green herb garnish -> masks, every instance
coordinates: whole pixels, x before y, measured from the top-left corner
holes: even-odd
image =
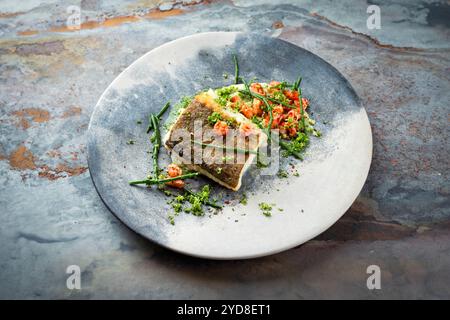
[[[199,193],[198,191],[197,193],[185,188],[184,190],[186,191],[187,196],[196,196],[200,198],[202,203],[206,205],[210,206],[217,209],[221,209],[223,207],[214,202],[216,201],[211,201],[209,200],[210,194],[210,186],[208,185],[204,185]]]
[[[182,211],[182,204],[180,203],[173,203],[172,206],[176,214],[177,213],[178,213]]]
[[[244,193],[241,198],[239,202],[240,203],[244,205],[247,205],[248,203],[248,199],[245,193]]]
[[[151,121],[154,132],[151,138],[151,142],[153,143],[153,151],[152,155],[153,165],[153,171],[154,179],[158,177],[160,171],[159,167],[158,162],[159,151],[161,143],[161,139],[159,127],[159,120],[156,116],[152,114],[150,118],[151,118]]]
[[[227,86],[229,87],[225,87],[217,89],[215,92],[217,95],[219,97],[214,100],[218,103],[218,104],[222,106],[226,106],[227,102],[231,99],[232,94],[236,93],[238,91],[237,87],[233,86]]]
[[[289,176],[287,172],[287,171],[280,169],[278,172],[278,177],[283,178],[288,178]]]
[[[270,217],[271,216],[272,206],[270,204],[262,202],[258,204],[260,209],[262,212],[266,217]]]
[[[239,74],[239,66],[237,56],[236,54],[233,54],[233,57],[235,69],[235,84],[238,84],[240,79]]]
[[[297,91],[299,91],[299,89],[302,79],[302,77],[299,77],[294,83],[292,87],[292,90]],[[301,99],[300,100],[301,102]]]
[[[289,104],[289,103],[275,99],[274,97],[267,96],[263,96],[250,90],[251,89],[246,88],[246,90],[240,90],[239,92],[245,95],[248,95],[253,96],[253,97],[264,101],[264,99],[273,102],[277,104],[280,104],[288,108],[294,109],[297,107]]]
[[[163,107],[158,113],[156,116],[158,121],[160,120],[163,115],[170,106],[170,102],[167,102]],[[153,114],[152,113],[149,117],[149,124],[146,133],[148,134],[153,128],[154,130],[154,124],[153,124],[151,119]]]
[[[307,134],[299,131],[297,134],[297,137],[293,140],[289,142],[281,140],[279,140],[279,144],[281,148],[285,151],[282,155],[286,157],[291,155],[300,160],[304,160],[301,154],[306,148],[309,144],[309,138]]]
[[[155,185],[164,183],[176,180],[192,178],[197,176],[200,174],[197,172],[193,172],[191,173],[190,173],[174,177],[159,179],[153,179],[155,178],[147,179],[130,181],[129,184],[132,185],[144,184],[149,185]]]
[[[210,124],[213,125],[219,121],[223,119],[222,118],[221,114],[217,112],[213,112],[207,119]]]
[[[185,188],[185,192],[186,192],[184,196],[179,196],[175,198],[176,203],[172,205],[174,209],[180,211],[182,210],[187,213],[192,213],[193,215],[200,216],[204,215],[203,206],[204,205],[210,206],[217,209],[221,209],[221,206],[209,200],[211,190],[209,185],[204,185],[199,192],[194,192],[190,190]],[[190,205],[190,207],[182,207],[187,201]]]

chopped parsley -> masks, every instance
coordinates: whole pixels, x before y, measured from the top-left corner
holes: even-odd
[[[271,213],[272,209],[272,205],[268,204],[269,203],[261,202],[263,203],[259,203],[259,207],[262,212],[264,216],[269,217],[273,214]]]
[[[224,87],[216,90],[216,93],[218,97],[215,101],[220,105],[222,106],[226,106],[227,103],[230,99],[232,94],[237,92],[238,90],[236,86],[227,86],[229,87]]]
[[[176,197],[175,200],[177,203],[183,203],[187,200],[186,199],[183,195],[180,195]]]
[[[309,137],[307,133],[302,132],[298,132],[296,138],[290,142],[285,144],[289,147],[281,154],[286,157],[294,153],[299,153],[305,150],[306,148],[309,144]]]
[[[202,203],[199,197],[192,195],[190,195],[189,198],[189,202],[191,205],[190,209],[189,207],[189,212],[196,216],[202,216],[204,213],[202,206]]]
[[[219,121],[223,119],[222,118],[221,114],[217,112],[213,112],[207,119],[210,124],[213,125]]]
[[[182,207],[181,203],[173,203],[172,206],[175,212],[178,213],[182,211]]]
[[[247,205],[248,203],[248,199],[246,194],[244,193],[241,198],[239,202],[240,203],[244,205]]]
[[[185,212],[189,212],[196,216],[202,216],[204,215],[203,206],[204,205],[208,204],[211,190],[209,185],[206,185],[202,187],[202,189],[198,192],[188,192],[184,198],[191,204],[191,207],[185,209]]]
[[[294,151],[299,152],[303,151],[309,144],[309,138],[307,134],[300,132],[298,132],[296,137],[291,144]]]
[[[272,95],[273,98],[283,103],[289,104],[289,100],[286,97],[282,91],[274,91]]]
[[[278,177],[283,178],[288,178],[288,176],[289,176],[287,171],[282,169],[281,168],[278,172]]]
[[[206,205],[218,209],[222,207],[214,201],[210,201],[210,196],[211,190],[209,185],[204,185],[199,192],[195,192],[185,189],[184,195],[179,194],[169,201],[167,203],[172,206],[175,214],[169,214],[168,218],[171,223],[175,216],[178,216],[180,212],[190,213],[196,216],[204,216],[205,212],[203,206]]]

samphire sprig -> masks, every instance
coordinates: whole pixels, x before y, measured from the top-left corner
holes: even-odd
[[[197,172],[191,172],[193,173],[189,173],[175,177],[173,177],[158,179],[150,178],[141,180],[137,180],[129,181],[130,186],[131,185],[136,185],[141,184],[152,185],[161,184],[176,180],[181,180],[195,177],[199,175],[199,173]]]
[[[158,120],[161,120],[162,117],[166,111],[170,106],[170,102],[167,102],[163,107],[158,113],[156,116]],[[150,131],[154,128],[153,122],[152,124],[151,117],[155,114],[150,114],[149,117],[149,124],[146,131],[147,134],[151,132]]]

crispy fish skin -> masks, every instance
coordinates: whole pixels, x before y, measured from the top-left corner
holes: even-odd
[[[266,135],[254,124],[239,113],[223,108],[215,102],[213,98],[206,93],[203,93],[196,96],[189,106],[184,109],[165,137],[164,145],[169,151],[174,162],[184,164],[188,169],[197,171],[223,186],[232,190],[236,191],[240,188],[243,175],[253,161],[256,154],[245,153],[247,154],[233,152],[211,147],[203,148],[202,146],[192,143],[195,125],[201,124],[203,135],[200,139],[202,143],[218,145],[224,145],[247,150],[257,151],[259,147],[265,144],[267,140]],[[213,134],[213,125],[209,123],[208,118],[213,112],[219,113],[223,119],[227,121],[230,125],[230,133],[224,138]],[[239,126],[245,123],[251,125],[253,134],[252,138],[242,136],[239,130]],[[196,161],[196,155],[201,157],[200,161]],[[180,138],[179,132],[186,133]]]

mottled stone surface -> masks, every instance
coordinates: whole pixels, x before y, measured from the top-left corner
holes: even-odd
[[[70,30],[66,25],[72,1],[32,1],[1,1],[0,7],[0,238],[0,298],[450,298],[450,270],[449,130],[450,72],[449,4],[444,1],[370,1],[381,7],[381,30],[368,30],[366,24],[368,3],[361,1],[234,1],[162,4],[158,1],[81,1],[82,30]],[[112,80],[135,59],[160,44],[193,33],[218,30],[249,31],[276,36],[306,48],[330,62],[349,79],[362,99],[372,124],[374,143],[374,156],[368,180],[359,198],[343,218],[318,238],[293,250],[257,260],[223,262],[194,259],[165,250],[137,236],[114,218],[101,202],[91,182],[86,162],[85,145],[87,125],[97,99]],[[82,291],[66,289],[66,266],[78,264],[82,271]],[[380,265],[382,273],[382,289],[370,291],[366,286],[366,267],[372,264]]]

